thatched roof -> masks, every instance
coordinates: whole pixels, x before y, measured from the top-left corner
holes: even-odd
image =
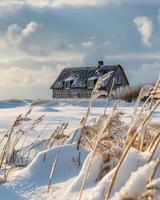
[[[87,83],[88,78],[89,79],[92,80],[92,79],[96,80],[97,77],[97,79],[103,75],[111,71],[115,71],[114,72],[120,67],[123,71],[123,68],[119,65],[104,65],[98,68],[97,66],[91,67],[85,67],[71,68],[67,68],[63,70],[62,71],[55,82],[53,84],[51,87],[51,89],[56,89],[65,87],[64,86],[64,82],[68,81],[72,81],[71,89],[72,88],[85,88]],[[124,74],[125,76],[125,73]]]

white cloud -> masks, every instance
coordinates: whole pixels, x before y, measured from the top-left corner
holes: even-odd
[[[156,4],[160,1],[158,0],[54,0],[49,2],[51,3],[53,7],[69,6],[73,7],[82,6],[95,6],[112,5],[121,5],[123,3],[130,3],[134,2],[138,3],[142,2],[146,3],[147,2],[152,3],[156,3]]]
[[[88,42],[83,42],[82,45],[84,48],[92,48],[94,46],[93,41],[86,41]]]
[[[75,52],[56,52],[47,57],[46,56],[42,56],[26,55],[14,57],[0,58],[0,68],[5,66],[9,67],[12,65],[17,65],[18,62],[18,66],[24,66],[24,61],[25,63],[25,64],[34,62],[37,63],[37,62],[42,64],[45,63],[49,63],[54,66],[56,62],[57,63],[72,63],[73,66],[78,66],[83,64],[84,62],[84,56],[86,56],[82,53],[77,52],[73,51]],[[32,67],[32,66],[33,65],[29,66]]]
[[[4,16],[8,13],[13,14],[15,14],[23,8],[23,7],[28,6],[32,7],[34,9],[39,10],[49,8],[53,8],[66,6],[75,7],[84,6],[88,6],[92,7],[94,6],[113,5],[120,5],[124,3],[130,3],[134,2],[139,3],[152,3],[160,5],[159,4],[159,0],[87,0],[89,1],[85,0],[0,0],[0,16]]]
[[[64,53],[56,53],[49,57],[39,57],[29,56],[25,57],[21,56],[13,58],[0,59],[0,89],[1,93],[0,94],[0,98],[24,98],[51,97],[51,92],[49,89],[52,84],[55,80],[63,68],[74,66],[78,66],[83,65],[83,59],[84,55],[76,52],[68,53],[62,52]]]
[[[81,6],[95,6],[102,5],[106,3],[106,0],[87,0],[89,1],[81,0],[0,0],[0,17],[6,16],[8,13],[12,15],[13,13],[14,15],[19,12],[18,11],[22,10],[25,6],[28,6],[36,10],[42,10],[47,8],[47,9],[65,6],[70,6],[74,7]],[[112,0],[107,0],[108,3],[108,1],[110,2]]]
[[[52,82],[55,78],[57,74],[58,70],[54,68],[55,69],[48,67],[43,67],[39,69],[29,69],[18,67],[10,67],[6,69],[0,69],[0,77],[1,87],[5,87],[6,85],[10,85],[10,87],[14,87],[21,86],[19,87],[29,86],[27,87],[42,85],[48,85],[52,83]]]
[[[7,13],[16,14],[16,12],[20,11],[24,6],[30,6],[35,9],[50,7],[52,6],[54,0],[0,0],[0,16],[1,16]]]
[[[38,55],[41,54],[45,55],[48,54],[48,49],[46,52],[46,49],[38,47],[34,47],[34,44],[31,39],[32,39],[33,35],[37,30],[40,26],[34,21],[31,21],[31,22],[25,25],[25,27],[22,27],[16,24],[13,24],[8,27],[5,33],[4,31],[0,39],[0,49],[2,49],[9,53],[10,51],[12,55],[19,53],[18,54],[22,53],[32,54]],[[11,52],[11,48],[12,46],[12,50]]]
[[[19,0],[21,1],[15,0],[1,0],[0,3],[0,15],[5,15],[6,13],[10,13],[14,14],[18,11],[20,10],[25,6],[30,6],[35,9],[52,8],[54,8],[64,6],[69,6],[73,7],[82,6],[101,6],[105,4],[115,3],[117,1],[115,0],[87,0],[89,1],[83,0]]]
[[[9,13],[12,14],[14,14],[21,10],[24,4],[24,2],[22,1],[16,1],[12,0],[14,1],[1,0],[0,3],[0,16],[4,16]]]
[[[54,0],[53,2],[53,6],[96,6],[103,5],[109,2],[111,2],[111,0],[87,0],[89,1],[83,0]]]
[[[17,25],[18,24],[14,24],[9,26],[5,35],[3,39],[4,39],[5,42],[13,45],[20,45],[25,39],[29,37],[37,30],[39,26],[36,22],[32,21],[29,24],[28,23],[24,29],[22,27]]]
[[[141,36],[142,42],[143,42],[145,46],[150,47],[152,46],[151,39],[153,28],[153,22],[147,17],[140,16],[136,17],[133,21],[137,28]]]
[[[27,37],[31,35],[31,34],[37,30],[38,26],[39,25],[35,22],[33,21],[28,24],[26,26],[22,31],[22,37]]]
[[[35,7],[37,7],[41,8],[51,6],[54,1],[55,0],[24,0],[25,3]]]
[[[7,98],[35,98],[39,97],[44,98],[51,97],[51,92],[49,88],[57,77],[58,73],[67,65],[57,65],[57,67],[53,67],[55,68],[45,66],[37,69],[33,69],[18,67],[1,68],[0,69],[0,89],[1,93],[0,94],[0,98],[4,99]]]

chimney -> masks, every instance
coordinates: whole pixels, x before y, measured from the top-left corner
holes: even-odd
[[[103,61],[98,61],[98,68],[102,68],[100,67],[103,66],[104,62],[103,64]]]

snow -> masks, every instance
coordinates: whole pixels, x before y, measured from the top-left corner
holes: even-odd
[[[78,78],[75,78],[72,84],[72,87],[84,87],[85,85],[85,83],[77,77]]]
[[[81,155],[80,158],[80,163],[83,163],[87,153],[85,150],[81,149],[78,152],[76,144],[73,144],[69,145],[64,145],[44,151],[39,153],[31,163],[24,169],[19,172],[13,174],[11,179],[16,181],[20,181],[22,182],[23,186],[25,181],[25,186],[28,182],[32,182],[34,179],[34,184],[31,185],[36,187],[38,186],[47,185],[48,183],[49,177],[53,162],[54,161],[57,154],[59,151],[59,158],[58,160],[54,178],[54,183],[62,182],[67,180],[77,175],[80,169],[81,165],[79,166],[77,161],[79,157],[79,153]],[[45,153],[46,154],[45,161],[44,159]],[[25,173],[25,178],[24,176]]]
[[[89,80],[97,80],[99,78],[97,76],[93,76],[89,78],[87,79]]]
[[[76,198],[77,194],[78,195],[81,188],[81,187],[85,173],[85,171],[88,165],[89,160],[90,162],[90,156],[91,158],[92,154],[91,152],[86,159],[81,170],[79,174],[74,180],[69,188],[67,192],[62,198],[62,199],[69,200],[74,193],[74,197],[71,198]],[[96,181],[98,177],[100,170],[102,162],[102,156],[97,156],[94,160],[91,166],[89,174],[87,181],[87,183],[85,187],[87,189],[91,187],[92,188],[95,184],[96,186]]]
[[[3,200],[23,200],[24,198],[17,194],[16,193],[15,191],[11,191],[8,187],[1,185],[0,188],[0,195]]]
[[[139,136],[143,137],[145,133],[145,131],[146,131],[144,126],[139,126],[138,128],[138,132]]]
[[[65,131],[65,132],[69,137],[63,145],[54,146],[44,151],[43,149],[44,144],[40,143],[35,146],[34,151],[39,152],[35,157],[33,156],[28,166],[24,168],[17,168],[11,171],[8,181],[4,184],[0,184],[0,199],[5,200],[41,200],[45,199],[64,200],[78,200],[79,195],[85,173],[91,157],[93,153],[90,153],[82,147],[77,150],[77,145],[82,133],[82,127],[80,127],[80,121],[85,114],[88,104],[88,100],[61,100],[57,101],[47,100],[42,100],[30,101],[32,100],[18,101],[14,100],[10,101],[0,101],[0,139],[4,137],[5,132],[11,125],[17,116],[21,113],[26,113],[27,110],[32,107],[33,109],[31,116],[35,119],[41,115],[45,115],[44,119],[40,125],[28,133],[24,139],[25,141],[25,145],[24,150],[29,149],[35,139],[44,128],[45,127],[46,138],[53,133],[54,130],[64,122],[69,122],[69,125]],[[151,183],[147,184],[147,181],[151,174],[157,158],[160,154],[160,145],[154,154],[152,159],[153,161],[147,164],[147,161],[150,155],[150,151],[141,152],[133,148],[130,149],[119,170],[111,194],[111,200],[120,200],[124,197],[131,198],[135,198],[147,188],[159,186],[160,169],[158,169],[154,179]],[[102,155],[96,154],[93,159],[89,172],[89,175],[86,182],[82,200],[105,200],[106,194],[109,188],[115,169],[114,168],[99,181],[99,174],[101,170],[103,159]],[[97,118],[103,114],[106,102],[105,99],[99,99],[93,103],[93,107],[89,116],[89,121],[94,118]],[[131,113],[133,112],[133,104],[126,103],[125,105],[119,105],[117,109],[125,113],[122,118],[126,123],[130,122]],[[59,154],[52,182],[51,192],[47,194],[50,173],[57,154]],[[153,115],[153,121],[158,123],[160,115],[159,108]],[[115,102],[109,102],[107,110],[107,114],[110,113]],[[142,137],[144,133],[144,128],[140,126],[139,132]],[[2,147],[0,143],[0,145],[0,150]]]
[[[137,169],[137,165],[140,160],[140,164],[144,162],[145,160],[144,156],[137,151],[138,150],[132,149],[131,149],[121,166],[116,179],[111,195],[112,196],[118,191],[121,189],[121,188],[126,182],[130,176],[131,172],[133,172]],[[108,188],[110,184],[110,181],[113,175],[115,169],[113,169],[98,183],[94,190],[94,197],[93,195],[91,199],[96,200],[100,199],[105,200],[105,196],[107,192]]]
[[[80,139],[82,133],[82,129],[78,128],[80,129],[78,129],[72,133],[68,140],[67,139],[66,144],[78,143],[78,142]]]
[[[158,178],[154,180],[147,185],[148,188],[160,188],[160,178]]]
[[[40,152],[30,164],[25,168],[17,171],[13,173],[11,173],[8,183],[4,184],[4,188],[6,191],[9,186],[11,193],[15,191],[14,190],[18,191],[18,195],[22,197],[21,199],[25,198],[29,199],[33,198],[37,199],[37,197],[32,197],[34,191],[40,190],[41,193],[43,190],[44,196],[44,200],[45,198],[47,189],[46,189],[49,182],[50,170],[51,172],[52,165],[58,152],[59,152],[59,157],[57,163],[57,165],[55,171],[55,177],[54,175],[52,184],[58,185],[59,183],[63,183],[68,180],[78,175],[82,165],[87,155],[88,154],[86,150],[82,149],[77,150],[77,145],[75,144],[68,144],[57,147],[55,147],[46,151]],[[80,159],[80,165],[79,164],[78,159]],[[44,158],[45,154],[46,156],[44,161]],[[2,187],[2,191],[5,193]],[[43,194],[40,195],[43,196]],[[4,197],[7,198],[9,197]],[[80,154],[80,158],[79,157]]]
[[[142,167],[139,168],[136,172],[132,173],[130,178],[129,179],[125,184],[120,191],[121,192],[116,193],[112,200],[118,200],[123,199],[127,197],[129,199],[137,199],[139,195],[143,193],[145,190],[147,184],[147,180],[148,180],[155,165],[155,162],[150,162],[152,163],[147,164]]]
[[[68,77],[68,78],[64,80],[66,81],[73,81],[75,79],[72,77]]]

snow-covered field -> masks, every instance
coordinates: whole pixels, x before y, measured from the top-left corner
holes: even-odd
[[[52,102],[48,102],[41,100],[33,102],[27,101],[14,101],[14,100],[10,102],[3,101],[5,102],[0,102],[0,125],[1,131],[5,130],[10,127],[15,119],[19,114],[24,113],[31,107],[33,108],[32,114],[35,118],[42,115],[45,115],[44,121],[37,127],[40,131],[46,126],[47,126],[46,130],[50,131],[57,127],[59,125],[64,122],[69,122],[69,126],[67,130],[69,133],[74,130],[78,127],[81,119],[84,115],[86,112],[88,104],[88,100],[78,100],[74,99],[76,100],[56,100]],[[90,118],[97,118],[101,115],[103,114],[105,105],[105,100],[101,99],[92,104],[94,105],[93,106]],[[129,119],[131,112],[132,108],[132,104],[127,103],[121,108],[120,108],[124,113],[125,111],[125,118]],[[109,113],[112,109],[114,102],[110,102],[108,106],[107,112]]]
[[[71,138],[61,145],[52,147],[43,151],[43,149],[39,147],[37,151],[36,156],[32,155],[32,159],[29,165],[23,168],[21,167],[14,168],[9,175],[6,183],[0,185],[0,199],[5,200],[19,200],[26,199],[41,200],[45,199],[60,200],[79,200],[80,189],[83,183],[83,178],[91,156],[93,154],[81,146],[77,151],[77,145],[80,129],[80,121],[86,112],[88,104],[88,100],[72,100],[64,101],[60,100],[54,101],[42,101],[34,102],[25,100],[27,101],[0,101],[0,141],[6,132],[11,126],[16,118],[20,113],[24,114],[32,107],[33,109],[30,115],[35,119],[45,114],[43,121],[36,127],[27,133],[19,144],[19,149],[24,141],[24,149],[31,145],[40,133],[43,132],[38,139],[38,141],[48,138],[58,126],[65,122],[69,123],[68,128],[63,132]],[[147,162],[148,156],[147,152],[140,152],[134,148],[131,148],[120,168],[113,188],[111,194],[112,200],[123,199],[126,194],[130,193],[130,199],[134,198],[140,194],[145,190],[146,184],[151,174],[152,170],[155,166],[155,160],[149,163],[144,165]],[[95,157],[90,168],[83,195],[82,200],[104,200],[112,178],[115,169],[111,170],[99,181],[99,174],[103,160],[102,155],[98,153]],[[98,119],[103,114],[106,101],[99,98],[93,105],[89,119],[90,120],[94,118]],[[124,113],[121,120],[128,124],[130,123],[130,119],[133,108],[133,104],[126,103],[118,108],[118,110]],[[160,110],[158,109],[153,115],[152,121],[159,122],[160,116]],[[50,192],[47,193],[47,191],[51,169],[53,172],[53,177]],[[160,186],[160,171],[157,171],[155,177],[157,177],[156,182],[151,184]],[[111,113],[114,102],[109,102],[106,114]],[[154,153],[154,158],[156,159],[160,153],[160,148]],[[74,133],[76,129],[78,129],[76,137],[73,138]],[[160,199],[160,196],[157,195],[156,200]],[[0,148],[2,150],[3,143],[2,141]],[[55,169],[51,168],[55,165]],[[55,161],[57,157],[57,163]]]

